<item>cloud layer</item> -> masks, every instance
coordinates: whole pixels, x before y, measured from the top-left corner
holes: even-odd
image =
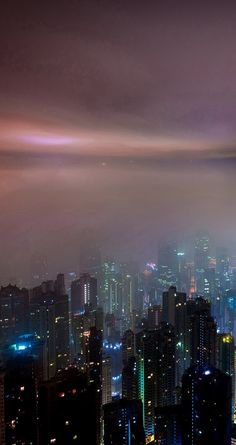
[[[0,28],[0,99],[0,243],[7,256],[0,261],[3,280],[10,275],[27,275],[30,256],[36,251],[45,252],[49,258],[51,271],[77,266],[81,230],[85,227],[93,227],[106,251],[137,258],[154,257],[159,238],[167,237],[184,237],[204,226],[225,242],[234,245],[236,212],[235,208],[236,100],[236,7],[233,1],[220,2],[200,1],[193,5],[185,1],[176,2],[100,0],[34,2],[27,0],[16,2],[9,0],[1,7]]]

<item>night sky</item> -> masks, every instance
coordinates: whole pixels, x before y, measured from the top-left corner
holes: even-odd
[[[0,213],[1,282],[12,276],[27,276],[30,256],[37,252],[47,255],[51,273],[77,269],[81,234],[85,228],[92,229],[106,253],[129,258],[155,259],[157,242],[162,239],[187,238],[200,229],[209,230],[218,241],[235,247],[236,196],[236,5],[235,1],[213,2],[207,0],[194,2],[138,0],[70,0],[46,1],[6,0],[1,4],[0,19]]]

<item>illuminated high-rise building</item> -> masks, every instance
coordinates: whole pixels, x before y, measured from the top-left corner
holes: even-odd
[[[232,377],[233,377],[234,373],[234,349],[235,351],[234,339],[232,335],[231,334],[221,333],[222,334],[217,334],[217,361],[216,359],[217,368],[221,370],[223,372]]]
[[[204,297],[210,299],[213,303],[216,297],[216,276],[215,269],[209,267],[205,269],[204,274],[204,290],[203,295]]]
[[[156,331],[145,331],[137,336],[138,366],[138,374],[139,397],[143,400],[144,414],[144,422],[145,432],[148,437],[154,435],[154,407],[172,405],[175,403],[175,361],[176,341],[173,326],[163,322]]]
[[[183,377],[182,386],[183,431],[183,445],[204,445],[208,444],[221,445],[231,445],[231,378],[227,375],[216,369],[211,367],[194,366],[186,370]]]
[[[172,286],[171,286],[168,291],[163,292],[163,299],[162,320],[167,323],[172,324],[174,327],[177,321],[179,325],[180,323],[181,325],[180,317],[180,313],[182,313],[182,309],[183,309],[186,302],[186,294],[181,292],[177,292],[177,291],[176,287]]]
[[[93,445],[100,445],[101,435],[101,417],[102,395],[102,351],[103,341],[102,332],[95,327],[91,327],[88,339],[87,359],[88,373],[88,383],[93,390],[94,390],[96,401],[95,400],[96,406],[96,443]]]
[[[56,357],[56,369],[63,369],[67,367],[70,363],[70,346],[69,323],[69,305],[68,296],[64,295],[57,299],[54,305],[55,307],[55,335]]]
[[[186,293],[178,292],[174,286],[171,286],[168,291],[163,293],[163,312],[162,317],[165,322],[169,323],[174,327],[175,331],[176,347],[176,384],[180,386],[182,375],[187,366],[187,316],[186,297]]]
[[[118,311],[121,305],[121,291],[120,274],[119,276],[120,269],[119,265],[114,259],[110,258],[105,260],[102,265],[101,276],[101,282],[100,297],[101,303],[105,313],[112,313]]]
[[[72,326],[73,348],[73,358],[81,370],[84,370],[86,366],[87,355],[88,341],[91,327],[97,327],[96,320],[96,311],[89,311],[82,314],[78,313],[77,314],[73,314],[72,319]]]
[[[171,405],[163,407],[159,407],[155,409],[155,443],[159,445],[182,445],[182,408],[181,403],[177,405]]]
[[[188,336],[187,327],[187,309],[186,294],[181,292],[177,292],[175,299],[175,319],[174,324],[176,343],[176,385],[181,387],[181,381],[183,373],[187,367],[188,359],[187,334]]]
[[[55,375],[57,367],[56,358],[56,345],[55,322],[55,305],[49,303],[31,302],[30,307],[30,330],[33,334],[41,339],[44,343],[46,360],[45,365],[45,380],[52,378]]]
[[[234,367],[235,345],[233,335],[221,333],[223,334],[217,334],[216,363],[216,367],[224,373],[231,377],[232,387],[232,411],[234,415],[235,403],[235,371]]]
[[[132,330],[128,329],[130,330],[125,331],[125,332],[122,338],[122,359],[123,365],[126,365],[128,362],[129,358],[134,356],[135,354],[135,336]]]
[[[95,310],[97,306],[97,279],[93,277],[87,273],[84,273],[79,279],[72,282],[71,289],[71,310],[73,314],[83,311],[89,309]]]
[[[42,384],[39,389],[39,443],[42,444],[77,445],[84,444],[96,444],[97,426],[96,407],[96,392],[87,383],[86,375],[80,373],[75,367],[62,371],[49,381]]]
[[[5,434],[5,438],[6,444],[31,444],[38,444],[38,423],[37,400],[37,379],[35,371],[35,359],[31,356],[21,354],[7,361],[4,382],[5,410],[5,423],[6,427]]]
[[[49,378],[55,375],[56,370],[66,368],[70,362],[70,346],[69,323],[69,303],[68,296],[64,293],[63,276],[61,273],[52,287],[52,282],[44,283],[38,287],[33,289],[31,293],[30,306],[30,325],[31,331],[45,341],[48,360],[48,376]]]
[[[120,399],[104,406],[104,445],[145,445],[145,436],[143,427],[142,404],[141,400],[134,400]]]
[[[178,252],[176,244],[166,243],[168,244],[162,244],[159,246],[158,259],[158,273],[159,279],[160,293],[166,291],[169,287],[177,285],[178,265],[178,259],[177,254]]]
[[[1,287],[0,292],[0,344],[2,347],[13,342],[15,337],[22,335],[28,332],[29,326],[29,293],[27,289],[20,289],[16,286],[13,286],[9,284],[9,285],[5,287]]]
[[[132,313],[134,307],[135,285],[135,280],[134,276],[130,273],[125,271],[121,274],[121,303],[119,307],[120,316],[125,315],[125,317],[130,317]]]
[[[210,315],[210,304],[205,300],[200,297],[195,300],[191,306],[193,306],[193,313],[190,317],[189,321],[190,325],[190,347],[191,365],[199,365],[203,366],[208,365],[215,366],[216,362],[216,324],[214,320]]]
[[[155,305],[148,308],[148,329],[156,329],[162,320],[162,306],[160,305]]]
[[[138,393],[139,395],[138,386],[138,372],[137,361],[136,357],[129,357],[128,361],[124,367],[123,366],[122,375],[122,397],[125,398],[132,400],[133,399],[138,399]]]
[[[107,356],[104,355],[102,359],[102,405],[109,403],[112,401],[112,386],[111,381],[112,377],[111,370],[111,357]]]
[[[227,249],[218,249],[216,257],[216,275],[217,287],[217,291],[220,295],[224,295],[227,291],[229,291],[231,287],[230,272],[230,258]]]
[[[205,289],[205,272],[209,265],[210,249],[210,243],[209,236],[206,234],[202,233],[195,239],[194,252],[195,277],[197,294],[198,293],[200,295],[204,295]]]

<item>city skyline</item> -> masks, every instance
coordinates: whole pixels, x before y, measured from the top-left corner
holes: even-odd
[[[235,204],[236,176],[236,0],[200,0],[194,3],[186,0],[40,0],[7,0],[1,5],[0,22],[0,397],[0,445],[83,445],[232,445],[236,439],[236,208]]]

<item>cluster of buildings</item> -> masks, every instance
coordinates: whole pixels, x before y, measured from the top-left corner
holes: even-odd
[[[40,445],[54,444],[133,445],[155,444],[160,445],[230,445],[234,437],[235,407],[235,357],[236,266],[224,248],[212,254],[209,237],[203,234],[196,239],[192,257],[171,243],[160,246],[157,263],[147,263],[142,273],[134,263],[121,263],[110,258],[102,262],[98,250],[89,248],[82,256],[79,276],[58,274],[54,281],[42,276],[40,262],[34,267],[33,284],[28,290],[10,284],[0,289],[0,444],[5,445],[31,444]]]

